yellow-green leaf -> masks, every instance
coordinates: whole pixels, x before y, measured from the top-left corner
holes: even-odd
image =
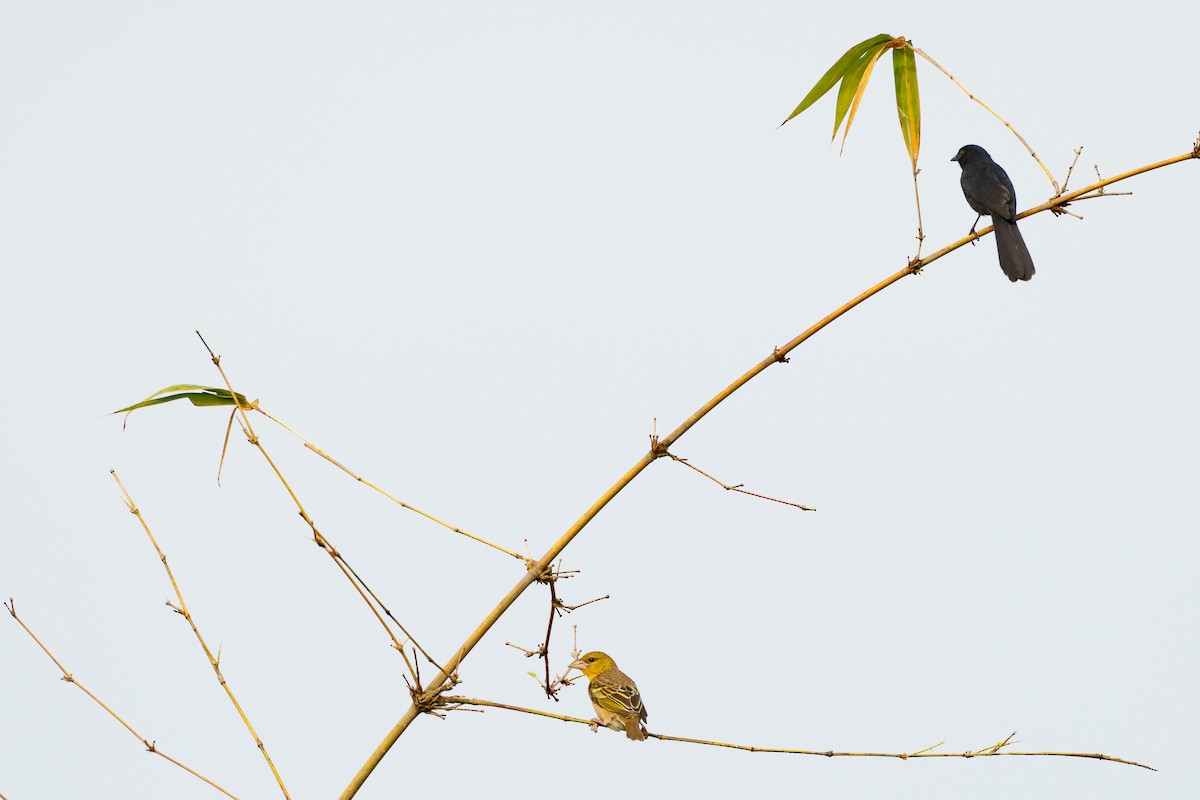
[[[887,34],[879,34],[852,47],[820,78],[801,102],[782,124],[794,118],[811,106],[841,80],[873,49],[880,48],[894,38]]]
[[[854,88],[854,92],[846,121],[841,150],[843,150],[849,131],[876,62],[886,48],[885,44],[879,47],[876,51],[868,53],[863,60],[861,74]],[[843,83],[843,91],[852,76],[848,74]],[[836,127],[833,135],[836,137]]]
[[[860,83],[870,60],[865,54],[847,71],[840,84],[835,110],[835,123],[831,137],[831,141],[835,139]]]
[[[893,49],[893,63],[897,110],[903,137],[911,161],[915,170],[918,159],[920,143],[920,108],[915,54],[909,45]]]
[[[187,384],[178,384],[163,388],[142,401],[118,410],[112,413],[130,413],[134,410],[177,400],[187,399],[196,407],[213,406],[228,406],[236,404],[244,408],[251,408],[252,404],[245,396],[239,393],[232,394],[224,388]]]

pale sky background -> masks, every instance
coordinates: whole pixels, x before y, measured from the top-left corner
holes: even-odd
[[[1085,146],[1072,186],[1189,151],[1200,125],[1194,34],[1200,13],[1177,2],[964,4],[644,3],[36,3],[0,7],[0,228],[5,278],[0,333],[7,422],[0,590],[74,674],[162,749],[247,799],[282,796],[182,620],[163,605],[171,586],[107,471],[117,468],[166,551],[193,613],[296,798],[335,798],[408,705],[400,659],[306,528],[258,453],[233,440],[220,487],[215,474],[227,413],[175,404],[133,414],[126,430],[108,413],[168,384],[220,382],[193,330],[203,331],[240,389],[368,479],[465,529],[538,556],[646,450],[655,419],[666,433],[744,370],[839,305],[901,267],[916,245],[912,189],[892,99],[890,57],[881,64],[842,158],[829,142],[834,96],[780,130],[778,124],[846,47],[882,31],[911,38],[1019,128],[1061,180],[1075,147]],[[656,462],[565,551],[567,603],[612,595],[556,624],[554,664],[565,670],[575,623],[581,648],[607,650],[640,685],[656,732],[775,747],[895,751],[980,749],[1018,730],[1019,749],[1101,752],[1149,763],[1161,771],[1071,759],[867,760],[752,754],[624,737],[507,711],[418,719],[365,786],[359,798],[677,796],[1181,798],[1200,785],[1198,592],[1197,231],[1200,165],[1191,161],[1114,187],[1135,194],[1076,205],[1084,221],[1040,215],[1021,224],[1039,271],[1031,284],[1011,285],[1000,272],[990,236],[875,297],[739,392],[673,448],[727,482],[818,507],[814,514],[725,492],[673,462]],[[259,417],[257,430],[319,525],[432,654],[444,659],[520,577],[522,565],[383,501]],[[214,798],[219,794],[144,749],[80,693],[7,616],[0,618],[0,793],[9,799]],[[949,159],[963,143],[980,143],[1009,171],[1023,209],[1047,199],[1051,185],[1011,134],[923,61],[922,201],[928,252],[963,236],[973,221]],[[464,663],[462,694],[589,717],[582,683],[547,701],[507,640],[534,647],[546,629],[547,591],[534,586]]]

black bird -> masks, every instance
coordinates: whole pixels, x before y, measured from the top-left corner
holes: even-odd
[[[1029,281],[1035,273],[1034,264],[1015,221],[1016,203],[1014,186],[1006,173],[983,148],[976,145],[964,145],[951,160],[959,162],[962,172],[960,183],[967,202],[979,215],[971,229],[972,235],[981,216],[988,215],[992,218],[1001,268],[1010,281]]]

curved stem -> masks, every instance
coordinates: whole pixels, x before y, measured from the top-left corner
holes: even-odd
[[[987,228],[977,234],[964,237],[923,259],[912,261],[905,267],[836,309],[754,366],[702,406],[667,436],[660,440],[591,506],[522,577],[480,624],[441,669],[421,699],[432,709],[432,702],[445,688],[461,663],[488,631],[528,587],[535,582],[573,539],[615,496],[651,463],[667,453],[667,449],[713,409],[756,376],[774,364],[783,363],[784,356],[838,318],[881,291],[991,230]],[[390,749],[422,710],[415,702],[404,714],[356,774],[338,800],[350,800]],[[1190,159],[1200,159],[1200,142],[1192,150],[1185,154],[1129,171],[1060,197],[1019,214],[1019,219],[1053,209],[1114,182]]]
[[[1153,767],[1135,761],[1105,754],[1068,751],[1019,751],[1003,750],[1009,744],[1015,732],[1005,740],[979,750],[960,752],[931,752],[945,742],[912,753],[864,751],[846,751],[782,748],[740,744],[648,732],[648,737],[660,740],[725,748],[752,752],[833,757],[893,758],[903,760],[922,758],[971,758],[997,756],[1027,756],[1083,758],[1107,761],[1138,767],[1151,771],[1158,771]],[[482,708],[495,708],[544,717],[570,723],[590,725],[591,720],[477,698],[447,696],[442,699],[451,708],[477,707]]]
[[[166,555],[159,545],[141,511],[119,477],[115,469],[110,469],[110,473],[118,485],[123,495],[128,510],[136,517],[155,550],[175,593],[178,605],[172,607],[174,611],[181,615],[191,628],[217,678],[219,684],[225,692],[269,767],[286,800],[292,800],[282,777],[244,709],[236,697],[221,669],[218,656],[214,656],[189,609]]]

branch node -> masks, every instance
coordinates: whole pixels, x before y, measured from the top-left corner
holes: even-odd
[[[413,705],[419,713],[428,714],[444,718],[444,716],[437,713],[437,709],[447,706],[447,702],[441,697],[444,693],[451,690],[460,683],[456,673],[449,677],[448,682],[439,688],[431,688],[425,691],[410,690]]]
[[[651,436],[651,453],[655,459],[667,456],[669,455],[667,446],[662,443],[658,436]]]

